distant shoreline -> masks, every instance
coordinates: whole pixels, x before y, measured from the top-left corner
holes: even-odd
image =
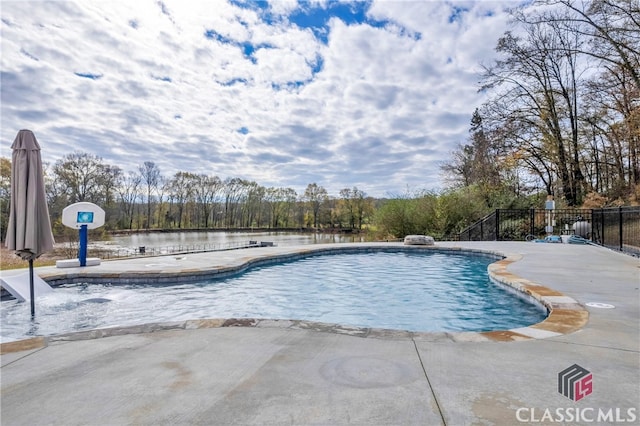
[[[141,229],[113,230],[105,232],[109,235],[113,236],[158,233],[170,233],[193,232],[246,232],[250,233],[267,232],[286,232],[309,233],[338,234],[356,234],[365,233],[367,230],[362,230],[346,228],[324,228],[320,229],[310,228],[263,228],[254,227],[250,228],[207,228],[155,229]]]

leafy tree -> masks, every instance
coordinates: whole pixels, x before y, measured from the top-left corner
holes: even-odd
[[[469,142],[458,147],[454,152],[450,161],[442,165],[441,169],[454,188],[475,185],[488,189],[502,185],[503,181],[503,174],[506,168],[504,164],[499,160],[501,152],[498,144],[493,140],[485,129],[480,111],[476,108],[471,119]]]
[[[183,227],[185,207],[187,203],[191,198],[193,194],[193,189],[198,178],[198,176],[192,173],[186,172],[177,172],[169,182],[168,184],[169,196],[172,201],[175,202],[177,209],[177,215],[176,220],[178,229]]]
[[[292,220],[291,217],[297,196],[296,191],[291,188],[280,188],[270,187],[265,190],[265,200],[269,208],[269,217],[268,226],[275,228],[288,226]]]
[[[309,205],[311,209],[313,216],[313,227],[318,229],[318,221],[320,210],[323,204],[327,202],[328,198],[328,194],[325,188],[319,186],[315,183],[311,183],[306,187],[304,195],[304,199]]]
[[[371,200],[367,199],[365,193],[354,186],[352,189],[346,188],[341,190],[340,194],[342,201],[342,207],[347,218],[347,220],[351,229],[362,229],[363,222],[366,215],[370,213],[372,208],[371,204]]]
[[[417,223],[416,217],[418,206],[415,198],[409,194],[405,194],[401,196],[396,196],[385,201],[377,210],[374,219],[376,225],[381,238],[403,238],[407,235],[415,234],[419,233],[419,226]]]
[[[244,184],[246,188],[246,198],[242,208],[243,216],[241,224],[242,227],[252,227],[257,224],[259,225],[261,219],[262,205],[264,201],[266,189],[262,186],[253,181],[249,182],[245,180]]]

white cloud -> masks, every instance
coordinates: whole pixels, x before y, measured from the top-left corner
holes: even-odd
[[[293,187],[301,194],[308,183],[317,182],[336,196],[341,188],[356,186],[374,197],[400,193],[406,188],[441,188],[439,166],[458,142],[465,141],[471,112],[483,101],[477,90],[479,62],[490,63],[496,41],[507,25],[503,8],[511,2],[432,2],[377,1],[369,8],[368,18],[387,23],[384,28],[365,24],[346,24],[335,16],[330,22],[328,44],[316,39],[311,30],[289,24],[286,16],[296,8],[296,1],[270,1],[271,22],[263,20],[259,11],[237,7],[221,0],[212,1],[129,1],[38,2],[2,1],[2,112],[2,156],[10,156],[9,147],[19,128],[31,128],[42,144],[44,160],[51,163],[76,150],[102,156],[107,163],[132,171],[145,161],[154,161],[166,177],[181,171],[251,179],[265,186]]]

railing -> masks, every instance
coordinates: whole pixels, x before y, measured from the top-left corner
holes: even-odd
[[[492,241],[497,240],[496,225],[496,220],[497,210],[484,217],[474,224],[464,229],[459,235],[459,241]]]
[[[547,234],[547,226],[551,226],[553,235],[577,235],[589,239],[594,243],[637,256],[640,255],[640,207],[620,207],[604,209],[558,209],[554,210],[532,209],[498,209],[462,231],[459,235],[460,241],[521,241],[543,237]]]
[[[110,249],[108,248],[88,248],[88,256],[93,257],[98,257],[104,260],[151,256],[169,255],[204,252],[231,250],[253,247],[259,247],[273,243],[253,241],[247,242],[237,242],[221,244],[189,244],[172,246],[154,247],[138,246],[140,247]]]
[[[552,211],[537,209],[498,209],[468,227],[460,233],[459,239],[463,241],[521,241],[546,235],[546,226],[553,226],[553,234],[574,234],[573,224],[584,222],[591,222],[592,210],[588,209],[557,209]]]

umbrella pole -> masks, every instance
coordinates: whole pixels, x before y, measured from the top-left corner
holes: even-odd
[[[29,268],[30,290],[30,296],[31,312],[31,316],[34,317],[35,315],[35,305],[34,284],[33,259],[29,259]]]

